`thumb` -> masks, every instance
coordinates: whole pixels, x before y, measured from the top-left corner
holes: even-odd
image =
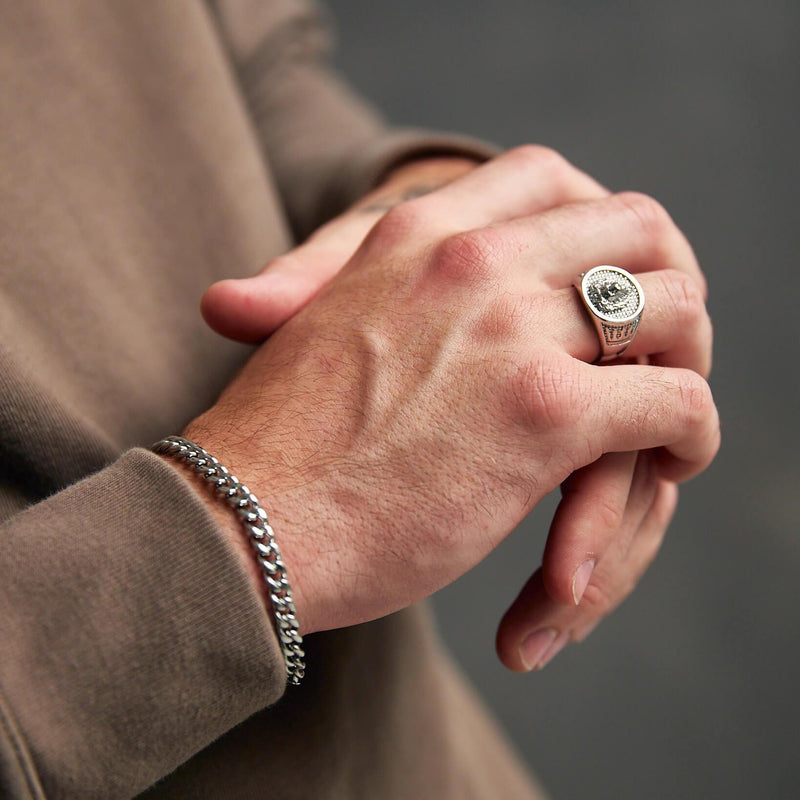
[[[201,299],[201,313],[209,326],[223,336],[246,343],[257,343],[262,341],[315,297],[319,292],[344,266],[361,243],[379,215],[350,213],[336,219],[317,231],[307,242],[267,263],[257,275],[242,279],[228,279],[212,284]]]

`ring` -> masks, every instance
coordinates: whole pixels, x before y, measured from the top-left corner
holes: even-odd
[[[607,361],[618,357],[624,353],[637,332],[645,302],[644,292],[638,280],[630,273],[619,267],[602,264],[582,273],[575,282],[575,286],[590,316],[598,334],[601,350],[598,362]]]

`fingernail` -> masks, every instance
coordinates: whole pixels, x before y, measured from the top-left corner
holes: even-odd
[[[544,655],[537,667],[537,669],[541,670],[554,659],[557,654],[569,643],[569,636],[565,635],[561,639],[556,641],[548,651]]]
[[[528,635],[522,642],[520,646],[520,656],[524,666],[529,671],[538,667],[543,658],[548,652],[559,633],[555,629],[549,628],[544,628],[536,631]]]
[[[596,559],[589,559],[582,563],[576,571],[573,578],[572,585],[572,592],[575,605],[579,604],[589,583],[596,563]]]

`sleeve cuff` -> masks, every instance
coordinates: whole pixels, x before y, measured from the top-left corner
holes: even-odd
[[[13,724],[17,750],[29,753],[47,795],[89,798],[136,794],[249,716],[277,700],[284,691],[286,677],[282,655],[269,618],[237,551],[185,477],[151,452],[135,448],[107,468],[17,515],[2,527],[4,546],[0,554],[0,640],[8,644],[0,649],[0,683]]]
[[[384,177],[395,168],[412,161],[428,158],[448,156],[470,158],[481,164],[502,152],[501,148],[476,138],[461,135],[406,128],[401,128],[387,131],[352,155],[346,162],[346,166],[333,181],[328,195],[325,199],[326,216],[330,218],[339,213],[380,184]]]

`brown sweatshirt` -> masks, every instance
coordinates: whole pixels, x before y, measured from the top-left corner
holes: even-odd
[[[308,674],[303,686],[286,688],[283,664],[269,619],[231,545],[181,473],[141,447],[180,429],[212,402],[249,351],[209,332],[197,312],[201,293],[214,279],[247,275],[370,188],[388,167],[405,159],[439,152],[485,156],[485,148],[465,138],[390,131],[324,65],[326,38],[317,10],[304,0],[155,0],[151,2],[0,0],[0,797],[90,800],[97,798],[211,798],[531,799],[536,790],[436,641],[424,608],[414,608],[374,623],[307,637]]]

